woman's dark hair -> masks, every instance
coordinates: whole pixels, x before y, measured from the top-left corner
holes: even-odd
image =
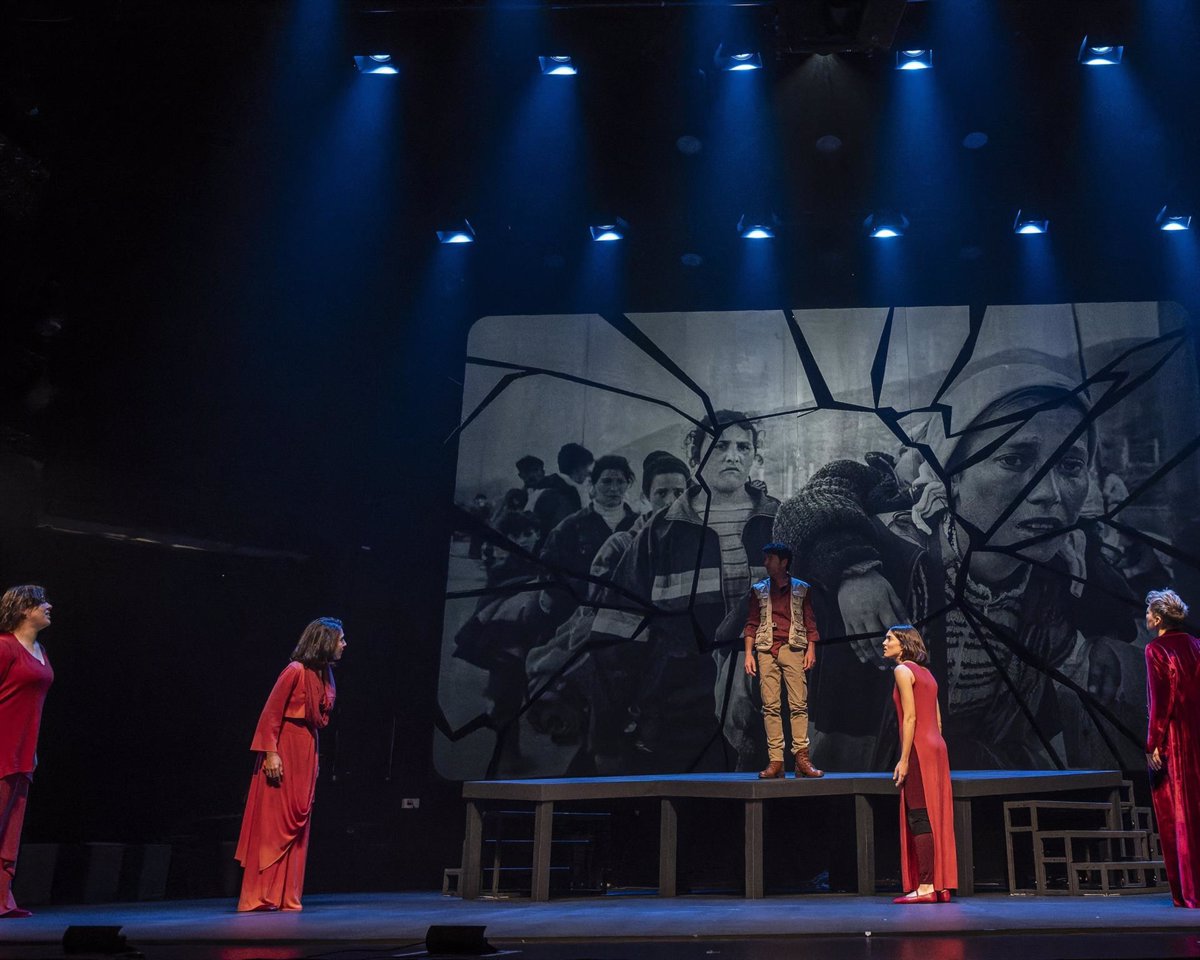
[[[744,412],[723,409],[715,411],[713,418],[708,416],[701,420],[699,425],[688,434],[689,455],[692,466],[698,466],[701,461],[705,444],[711,439],[715,441],[726,427],[735,426],[750,431],[756,452],[759,444],[759,435],[757,427]]]
[[[649,496],[654,477],[666,474],[679,474],[684,477],[685,487],[691,480],[690,472],[684,461],[665,451],[655,450],[643,460],[643,474],[642,489],[644,495]]]
[[[895,635],[901,647],[902,653],[901,662],[915,662],[919,664],[925,664],[928,660],[928,653],[922,637],[916,628],[908,624],[898,624],[889,628],[886,632]]]
[[[557,466],[560,474],[569,474],[592,464],[594,459],[593,454],[581,444],[570,442],[560,448],[557,455]]]
[[[621,473],[629,483],[633,483],[635,476],[626,458],[618,455],[603,455],[594,462],[590,477],[591,483],[598,483],[604,472],[610,470]]]
[[[20,585],[8,589],[0,599],[0,632],[11,632],[19,626],[29,610],[47,602],[44,588],[37,585]]]
[[[334,618],[318,618],[307,625],[290,658],[309,667],[320,667],[332,662],[336,657],[338,646],[344,632],[342,621]]]

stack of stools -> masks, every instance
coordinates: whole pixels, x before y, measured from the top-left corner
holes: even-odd
[[[1106,802],[1023,800],[1004,802],[1004,811],[1009,889],[1013,895],[1070,894],[1095,893],[1103,895],[1167,891],[1158,836],[1154,829],[1150,808],[1135,805],[1132,781],[1122,781],[1120,802],[1116,805]],[[1018,886],[1017,858],[1027,850],[1031,851],[1034,888]]]

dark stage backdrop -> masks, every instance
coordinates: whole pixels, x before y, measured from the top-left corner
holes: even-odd
[[[1200,429],[1196,364],[1177,304],[1146,302],[482,318],[470,332],[455,496],[460,528],[450,545],[434,760],[449,779],[756,769],[766,758],[756,691],[740,670],[748,582],[763,576],[760,548],[769,539],[789,540],[797,554],[792,572],[812,582],[823,641],[809,686],[814,760],[832,770],[885,769],[894,761],[895,723],[890,674],[878,651],[884,628],[904,619],[921,626],[940,685],[951,763],[960,768],[1140,767],[1145,724],[1143,597],[1147,589],[1172,584],[1199,603],[1195,497]],[[626,518],[589,507],[590,485],[554,476],[559,448],[568,443],[626,458],[637,478],[625,492]],[[679,498],[654,512],[643,490],[643,470],[664,453],[675,457],[673,482],[688,481]],[[544,461],[546,477],[525,489],[514,463],[529,454]]]

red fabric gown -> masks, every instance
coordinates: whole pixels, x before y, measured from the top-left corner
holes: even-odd
[[[245,867],[238,911],[264,910],[300,910],[311,812],[318,772],[318,730],[327,725],[336,695],[331,670],[327,667],[320,673],[293,661],[282,671],[263,709],[250,748],[258,752],[235,857]],[[278,752],[283,763],[283,776],[277,783],[269,782],[262,768],[265,752]]]
[[[0,636],[0,915],[18,908],[11,891],[14,878],[29,787],[37,761],[36,750],[43,705],[54,675],[43,647],[44,662],[39,661],[9,632]]]
[[[934,887],[938,890],[957,888],[957,855],[953,823],[953,801],[947,749],[937,724],[937,683],[931,672],[920,664],[904,661],[914,677],[913,691],[917,718],[912,751],[920,769],[920,776],[934,844]],[[903,889],[909,891],[917,889],[919,876],[916,849],[908,828],[908,781],[901,787],[900,818],[901,859]],[[899,690],[894,687],[893,695],[899,729],[903,730],[903,711]]]
[[[1149,706],[1146,753],[1159,749],[1164,762],[1162,772],[1152,775],[1151,792],[1166,870],[1175,905],[1200,909],[1200,640],[1181,631],[1170,631],[1151,640],[1145,649]]]

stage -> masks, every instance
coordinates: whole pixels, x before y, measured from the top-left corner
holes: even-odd
[[[1025,960],[1061,957],[1200,957],[1197,912],[1173,908],[1168,895],[1039,898],[984,894],[953,903],[918,907],[893,906],[890,897],[812,895],[751,901],[726,897],[599,896],[537,903],[527,900],[465,901],[432,892],[309,895],[300,914],[236,914],[231,899],[42,908],[26,920],[0,922],[0,959],[60,957],[60,942],[67,925],[121,925],[129,943],[149,960],[235,960],[333,957],[361,959],[419,953],[430,924],[485,925],[487,938],[497,948],[547,960],[592,957],[616,958],[807,957],[840,960],[912,958],[923,960],[987,960],[1020,956]]]

